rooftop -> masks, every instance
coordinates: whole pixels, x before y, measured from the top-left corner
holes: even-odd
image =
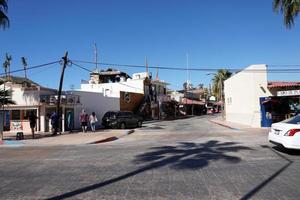
[[[274,88],[289,87],[300,87],[300,82],[292,82],[276,81],[269,81],[268,84],[268,88]]]

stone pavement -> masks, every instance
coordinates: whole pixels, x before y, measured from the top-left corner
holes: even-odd
[[[93,144],[110,141],[116,140],[129,134],[132,133],[132,130],[124,130],[109,129],[105,130],[98,130],[95,132],[89,132],[85,133],[81,132],[67,133],[60,134],[53,136],[49,133],[36,133],[36,139],[31,139],[31,135],[25,134],[25,140],[15,140],[15,133],[6,133],[4,138],[4,142],[2,142],[3,146],[12,145],[38,146],[42,146],[71,145],[78,145]]]

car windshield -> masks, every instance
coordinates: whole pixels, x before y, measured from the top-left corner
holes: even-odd
[[[281,122],[284,122],[282,123],[295,124],[300,124],[300,115],[296,115],[298,116],[295,116],[291,118],[287,119]]]

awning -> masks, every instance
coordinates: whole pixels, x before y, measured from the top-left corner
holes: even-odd
[[[186,98],[182,98],[181,100],[181,104],[188,105],[205,105],[205,103],[201,101],[197,100],[188,99]]]

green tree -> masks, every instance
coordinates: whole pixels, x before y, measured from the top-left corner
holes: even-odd
[[[223,100],[223,99],[224,81],[230,77],[232,73],[225,69],[219,69],[212,79],[213,83],[212,91],[214,95],[215,96],[216,96],[218,100]]]
[[[8,8],[8,6],[6,0],[0,0],[0,29],[2,28],[4,29],[9,27],[9,20],[6,14],[7,14]]]
[[[287,28],[291,28],[294,24],[294,20],[297,16],[299,12],[300,6],[300,0],[274,0],[273,3],[273,8],[275,12],[279,12],[283,13],[284,17],[284,23]]]
[[[6,52],[5,60],[3,64],[4,72],[5,70],[6,79],[9,79],[10,73],[10,68],[12,57],[7,53]]]

